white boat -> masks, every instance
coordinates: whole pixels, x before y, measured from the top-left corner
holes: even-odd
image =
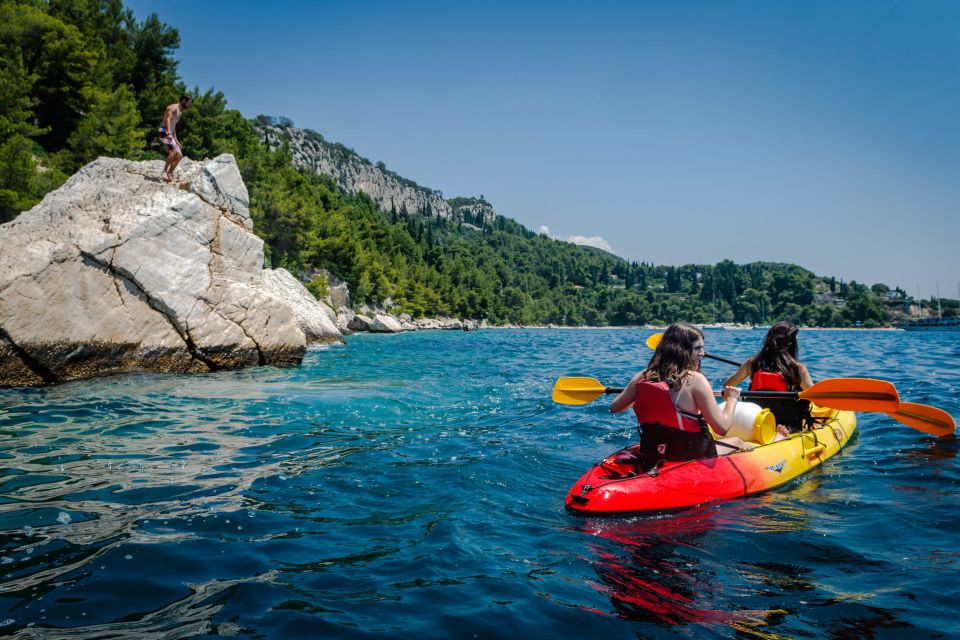
[[[938,282],[937,289],[937,317],[917,318],[893,323],[893,326],[909,331],[960,331],[960,317],[956,316],[947,317],[943,317],[941,307]],[[960,294],[960,282],[958,282],[958,294]]]

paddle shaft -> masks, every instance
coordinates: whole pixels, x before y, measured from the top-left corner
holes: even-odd
[[[648,347],[655,350],[661,341],[664,334],[662,333],[654,333],[644,342]],[[741,363],[707,353],[704,353],[704,357],[708,358],[738,367],[740,367]]]
[[[740,367],[742,363],[734,361],[721,357],[707,353],[704,353],[704,357],[708,358],[728,364],[733,366]]]
[[[798,392],[782,391],[755,391],[748,390],[740,392],[740,398],[789,398],[796,399],[800,396]],[[614,387],[605,387],[603,393],[607,395],[621,393],[625,389]],[[721,392],[715,392],[715,395],[721,395]]]

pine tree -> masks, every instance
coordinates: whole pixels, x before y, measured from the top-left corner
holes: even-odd
[[[127,85],[120,85],[116,91],[101,95],[90,112],[86,114],[68,140],[75,166],[80,166],[102,155],[106,156],[126,158],[133,157],[142,149],[142,138],[140,132],[140,116],[133,93]]]

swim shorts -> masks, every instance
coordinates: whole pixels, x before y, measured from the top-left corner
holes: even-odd
[[[158,131],[161,142],[165,145],[170,148],[176,147],[177,148],[182,148],[179,142],[174,135],[168,132],[164,127],[160,127]]]

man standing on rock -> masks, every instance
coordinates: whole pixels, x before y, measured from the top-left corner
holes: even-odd
[[[172,182],[174,172],[183,156],[182,147],[176,136],[176,126],[181,116],[182,110],[192,105],[192,97],[186,93],[180,96],[179,102],[168,105],[165,110],[162,125],[159,130],[160,141],[167,147],[168,157],[161,178],[164,182]]]

